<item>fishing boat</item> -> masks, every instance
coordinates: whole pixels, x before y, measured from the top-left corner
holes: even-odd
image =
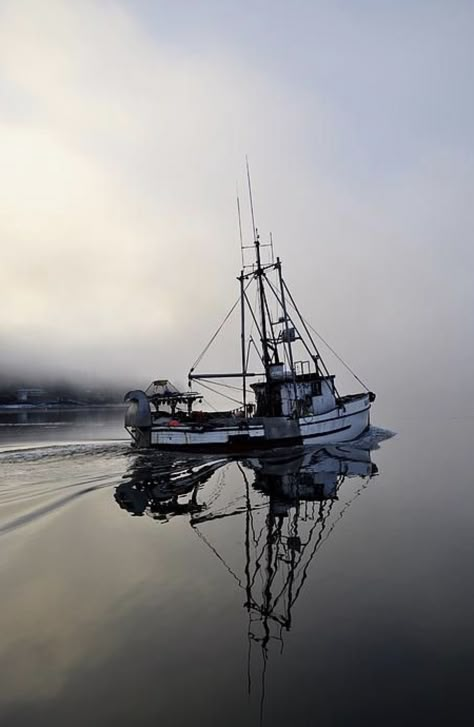
[[[280,258],[274,256],[273,241],[262,243],[255,224],[250,179],[248,175],[253,241],[250,245],[243,244],[239,202],[239,226],[241,233],[242,268],[238,278],[240,289],[239,297],[188,373],[188,390],[179,389],[168,379],[155,379],[146,391],[134,390],[124,395],[128,406],[125,416],[125,426],[136,447],[203,452],[236,453],[310,444],[317,445],[338,443],[356,439],[369,427],[371,405],[376,396],[356,377],[365,390],[359,393],[341,395],[336,386],[335,375],[330,373],[316,344],[317,332],[302,315],[284,278]],[[240,370],[236,372],[222,371],[207,373],[198,371],[198,366],[224,325],[236,309],[240,309]],[[224,394],[235,406],[225,411],[207,411],[202,408],[204,397],[202,387],[215,392],[214,385],[239,392],[240,399]],[[230,379],[239,382],[237,386],[230,384]]]

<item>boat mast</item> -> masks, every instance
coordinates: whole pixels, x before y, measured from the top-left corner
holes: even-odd
[[[244,250],[241,215],[239,195],[237,193],[237,206],[241,254],[242,262],[242,269],[239,277],[240,287],[241,328],[241,359],[242,381],[242,398],[244,417],[247,417],[246,398],[246,370],[247,364],[245,330],[245,294],[244,279]]]
[[[244,413],[244,417],[247,417],[246,394],[246,368],[247,364],[246,349],[245,326],[245,300],[244,277],[243,269],[239,278],[240,284],[241,308],[241,353],[242,385],[242,400]]]
[[[252,226],[254,237],[254,245],[256,252],[256,265],[255,276],[257,277],[260,306],[261,328],[261,340],[262,344],[263,360],[267,382],[270,380],[270,356],[267,335],[266,306],[266,302],[263,278],[264,274],[261,263],[260,244],[258,233],[255,223],[252,191],[248,159],[246,159],[246,163],[248,187],[252,222]]]

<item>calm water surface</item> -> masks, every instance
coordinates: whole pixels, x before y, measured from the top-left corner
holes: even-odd
[[[0,612],[0,724],[11,725],[296,725],[471,725],[471,678],[474,666],[474,581],[472,576],[474,511],[474,419],[425,424],[416,420],[400,421],[396,438],[376,428],[356,444],[236,461],[175,457],[131,450],[121,427],[121,413],[30,415],[0,417],[0,574],[2,601]]]

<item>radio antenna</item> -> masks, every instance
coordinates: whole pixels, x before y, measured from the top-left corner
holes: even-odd
[[[250,206],[252,223],[254,239],[255,242],[257,238],[257,232],[255,222],[252,191],[250,173],[248,159],[246,155],[246,166],[248,186]]]
[[[238,216],[239,230],[240,246],[241,250],[242,270],[244,267],[244,256],[242,227],[241,214],[240,202],[238,192],[237,195],[237,208]]]

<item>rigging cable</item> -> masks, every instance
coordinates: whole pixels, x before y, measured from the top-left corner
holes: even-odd
[[[241,300],[240,296],[239,296],[210,340],[196,360],[190,370],[190,373],[192,373],[200,362],[230,317]],[[244,288],[244,293],[250,285],[251,279]]]
[[[230,567],[223,558],[217,551],[216,549],[203,534],[198,528],[197,525],[192,525],[193,530],[198,536],[203,541],[222,563],[226,569],[234,579],[241,588],[244,588],[241,580]]]
[[[246,370],[248,370],[250,355],[250,347],[251,343],[253,334],[253,330],[255,325],[255,321],[252,317],[251,324],[248,336],[248,344],[246,358]],[[254,309],[257,305],[258,293],[258,289],[256,286],[255,292]],[[257,354],[260,360],[261,360],[260,354],[257,347]]]
[[[330,345],[316,329],[305,319],[303,319],[307,325],[331,352],[339,361],[352,375],[363,387],[368,393],[370,391],[368,386],[361,380],[344,360]]]
[[[285,282],[283,280],[283,285],[287,293],[290,300],[290,304],[297,314],[302,323],[309,340],[315,352],[313,352],[303,337],[299,336],[301,341],[308,354],[313,358],[315,353],[326,376],[330,375],[328,370],[309,331],[306,323],[297,307]],[[280,301],[278,293],[275,289],[271,281],[266,276],[266,280],[278,302],[283,306],[283,301]],[[288,315],[288,319],[296,330],[299,330],[289,314]],[[339,393],[334,383],[333,382],[334,392],[339,398]]]
[[[311,329],[312,332],[316,335],[338,360],[351,374],[361,385],[368,393],[370,390],[368,386],[360,379],[345,361],[330,345],[316,329],[311,324],[308,320],[303,317],[298,308],[288,287],[285,282],[285,288],[290,300],[290,304],[300,318],[304,325]],[[315,347],[317,352],[316,345]]]
[[[215,394],[216,394],[238,404],[242,407],[242,401],[240,401],[230,396],[212,388],[212,387],[203,383],[201,378],[198,385],[202,386]]]
[[[212,409],[216,412],[218,411],[204,396],[203,398],[203,402]]]
[[[241,392],[243,387],[239,387],[234,385],[221,383],[211,378],[206,378],[204,379],[198,379],[201,381],[205,381],[212,384],[214,386],[218,386],[223,387]],[[253,394],[252,390],[248,389],[245,390],[249,394]]]

